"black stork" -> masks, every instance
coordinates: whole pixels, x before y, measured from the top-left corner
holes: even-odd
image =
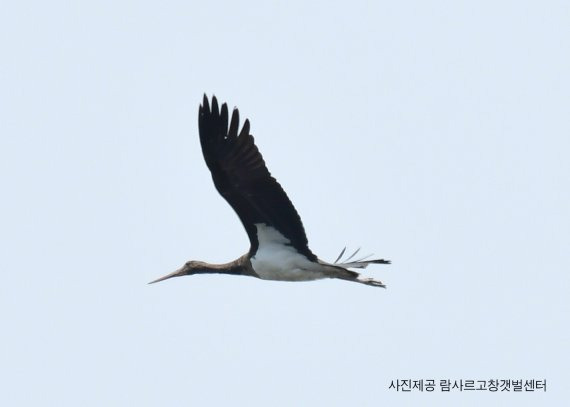
[[[340,279],[378,287],[386,287],[381,281],[363,277],[349,268],[364,269],[370,264],[390,264],[389,260],[364,258],[353,260],[356,252],[343,261],[344,249],[334,263],[322,261],[309,249],[306,235],[299,215],[279,183],[270,174],[250,132],[250,124],[247,118],[239,132],[239,110],[234,108],[229,122],[228,106],[224,103],[220,110],[216,96],[212,98],[211,106],[205,94],[199,110],[199,135],[203,154],[217,190],[236,212],[246,230],[251,244],[249,252],[234,261],[224,264],[211,264],[200,261],[188,261],[178,270],[151,282],[155,283],[169,278],[187,275],[214,273],[251,276],[266,280],[291,281],[307,281],[328,278]]]

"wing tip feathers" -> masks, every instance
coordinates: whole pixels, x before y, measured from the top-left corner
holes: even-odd
[[[227,103],[223,103],[220,107],[217,97],[212,94],[211,100],[206,93],[204,93],[202,103],[199,109],[199,114],[201,117],[205,116],[209,116],[213,119],[222,119],[227,124],[229,116],[229,109]],[[237,137],[246,137],[250,135],[251,125],[249,119],[246,118],[240,130],[240,124],[239,109],[234,106],[232,112],[229,125],[229,130],[226,126],[226,133],[230,138]]]

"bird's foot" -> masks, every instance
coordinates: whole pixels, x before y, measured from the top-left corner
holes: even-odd
[[[386,285],[380,281],[379,280],[375,280],[371,278],[364,278],[360,277],[356,280],[361,283],[372,286],[386,288]]]

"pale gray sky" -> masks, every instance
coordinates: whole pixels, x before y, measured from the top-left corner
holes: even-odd
[[[6,406],[202,406],[559,405],[568,388],[570,192],[568,185],[570,136],[570,7],[566,1],[417,1],[157,2],[116,0],[91,2],[4,2],[0,8],[0,167],[1,171],[0,404]],[[242,277],[202,276],[177,279],[150,286],[145,284],[194,258],[218,263],[234,259],[248,249],[247,237],[231,208],[217,195],[201,155],[197,134],[197,110],[203,93],[214,94],[252,121],[252,131],[273,175],[280,181],[302,216],[313,252],[332,261],[345,244],[393,260],[393,264],[368,270],[389,285],[387,291],[340,281],[281,283]],[[547,379],[547,393],[399,393],[388,389],[391,380],[402,379]]]

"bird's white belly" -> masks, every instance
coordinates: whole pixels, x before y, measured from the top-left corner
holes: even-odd
[[[288,245],[289,240],[275,229],[264,224],[256,224],[259,244],[258,250],[250,260],[255,273],[262,279],[269,280],[292,281],[307,281],[325,278],[325,275],[319,271],[319,264],[310,261],[304,256],[298,253],[292,246]]]
[[[321,279],[325,277],[322,273],[305,268],[303,268],[302,259],[298,259],[292,258],[286,254],[276,252],[276,256],[255,256],[250,260],[255,273],[262,279],[269,280],[292,281],[307,281]]]

